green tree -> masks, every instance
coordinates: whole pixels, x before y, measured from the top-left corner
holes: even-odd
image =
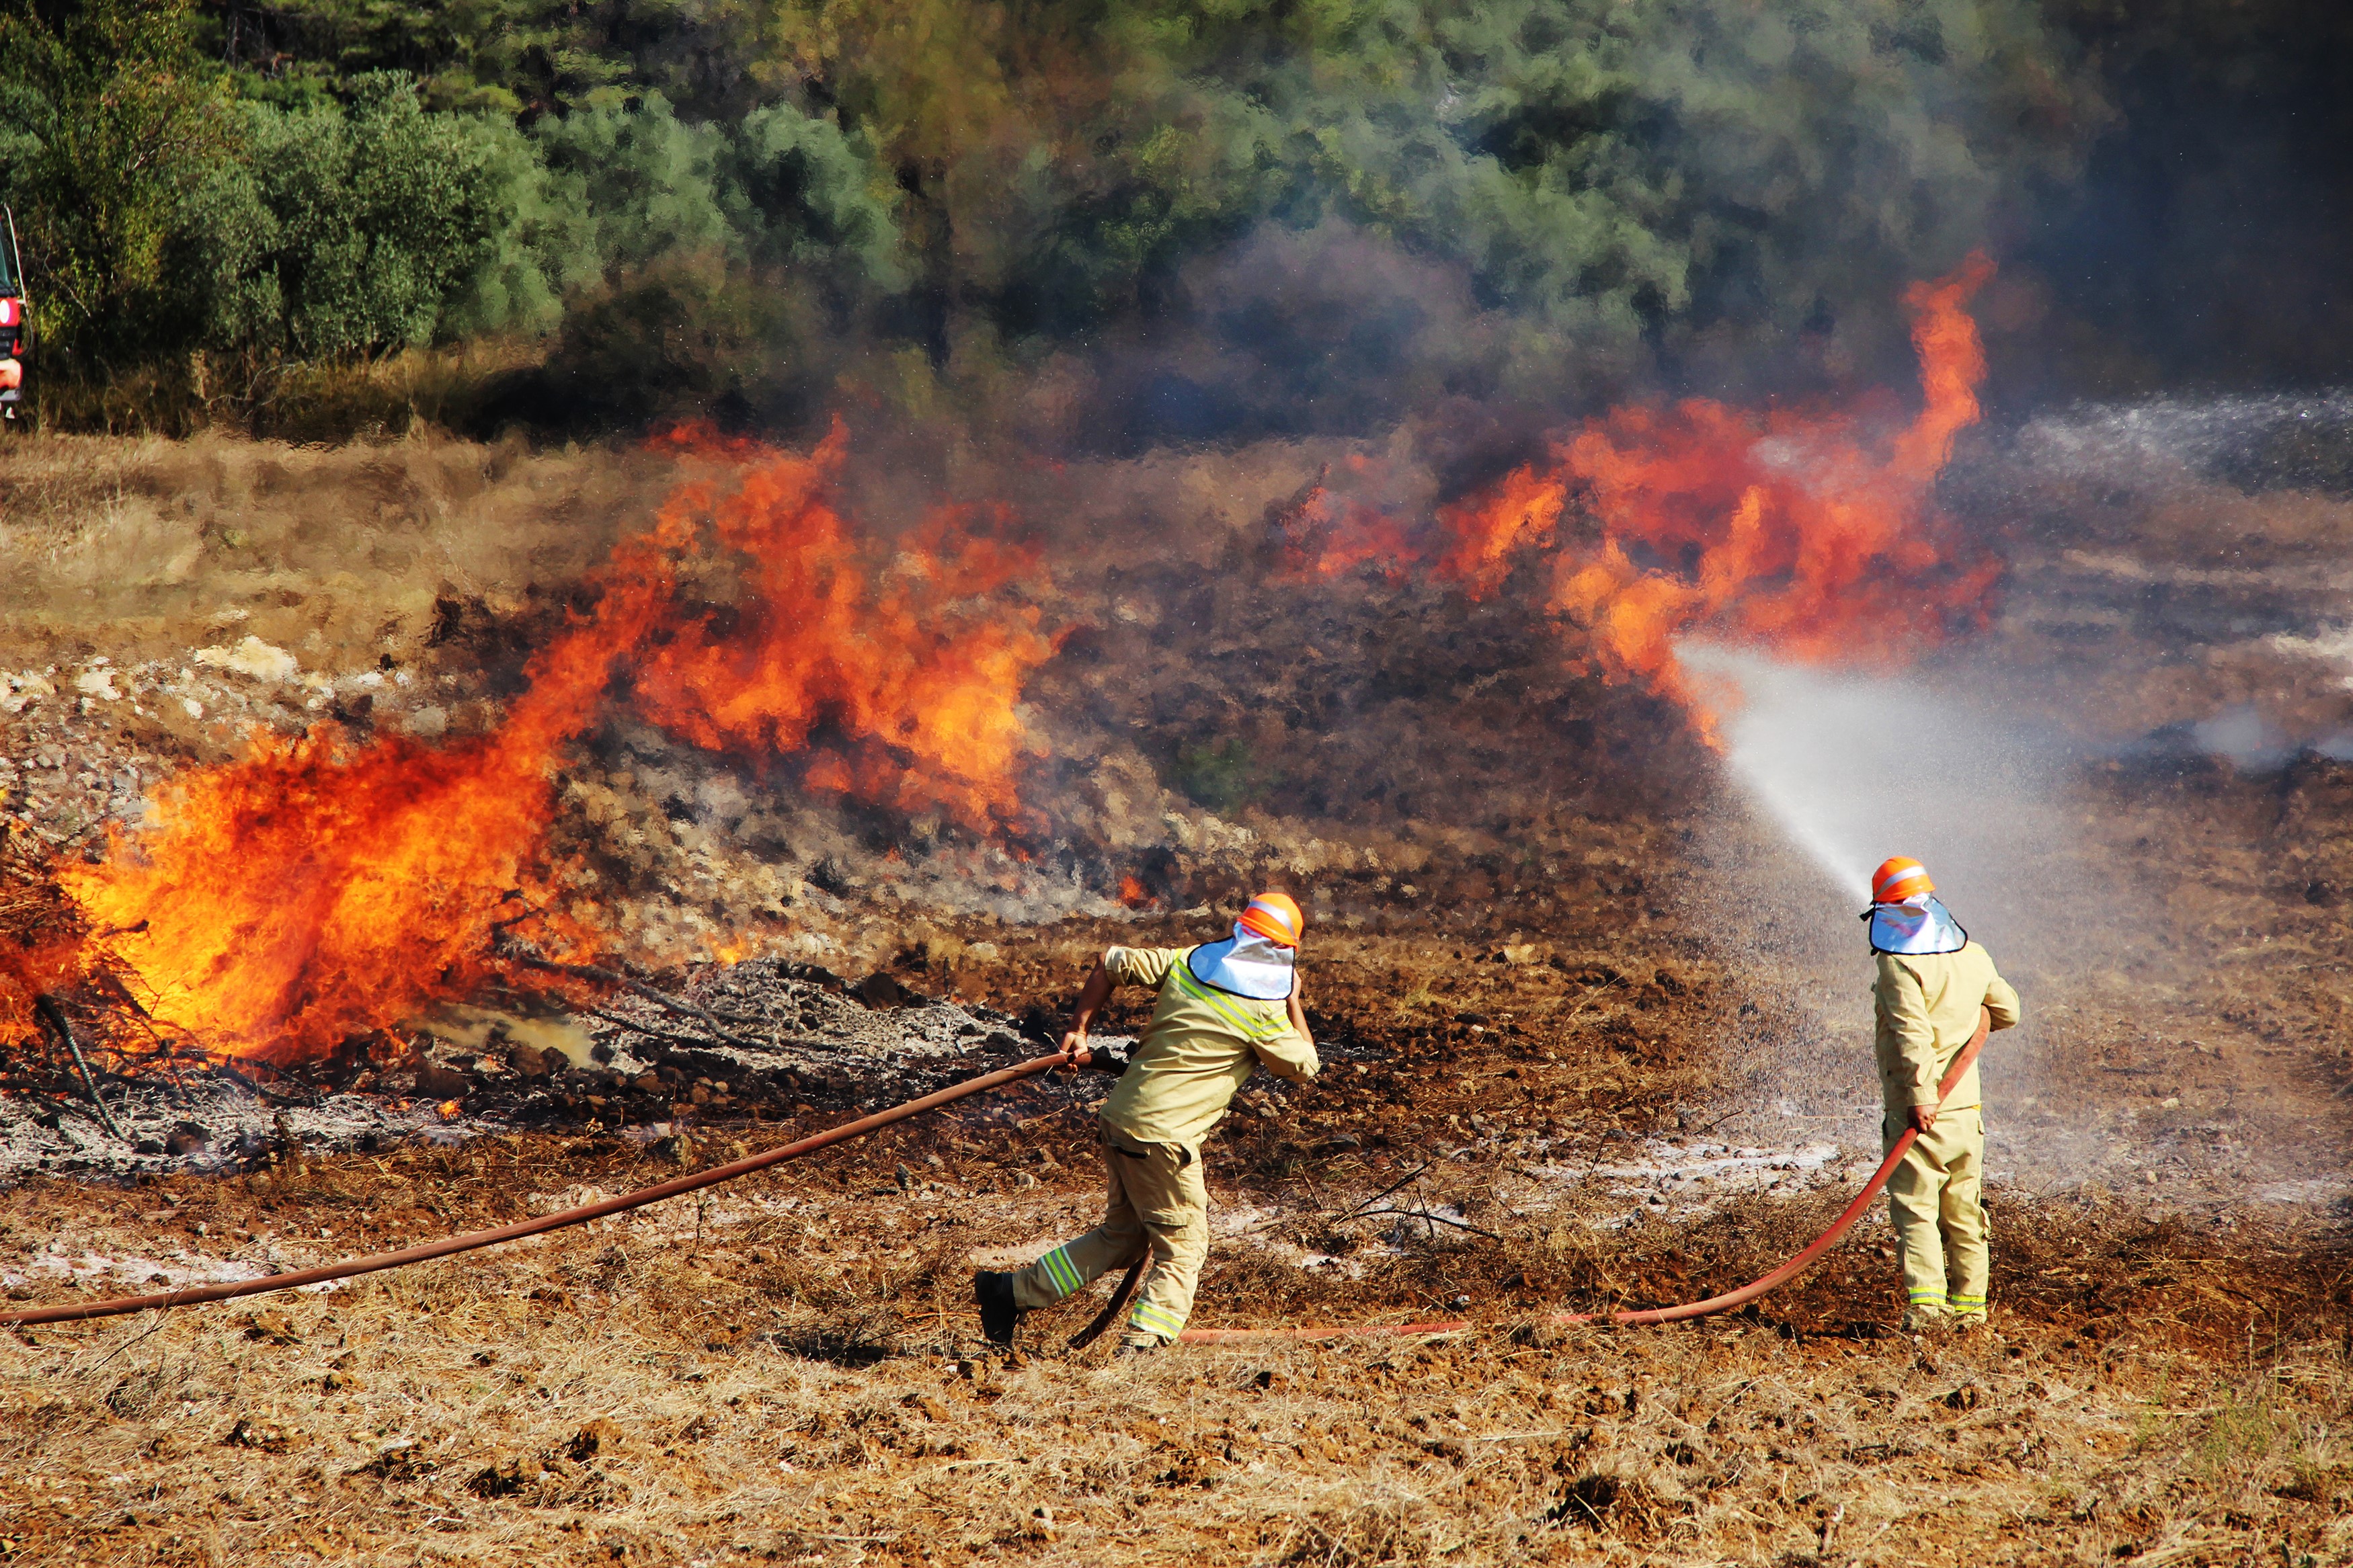
[[[617,108],[645,93],[659,93],[699,119],[732,120],[786,93],[795,83],[776,63],[761,31],[767,16],[765,0],[206,0],[221,56],[243,73],[248,95],[290,106],[339,92],[349,79],[380,69],[402,70],[417,78],[428,108],[511,113],[528,120],[589,108]]]
[[[95,374],[177,348],[191,335],[171,304],[174,290],[168,262],[177,214],[208,169],[237,152],[237,129],[226,71],[198,52],[191,0],[61,0],[53,4],[17,5],[0,15],[0,194],[16,210],[46,363]]]
[[[1903,357],[1902,283],[1939,270],[2071,178],[2100,100],[2036,0],[209,0],[198,30],[187,0],[23,0],[0,24],[0,168],[76,317],[58,336],[124,363],[206,345],[327,361],[494,331],[554,331],[559,362],[610,370],[679,350],[681,395],[803,406],[828,364],[881,366],[922,399],[954,384],[976,407],[1050,355],[1083,342],[1116,345],[1105,373],[1156,356],[1202,429],[1308,418],[1376,424],[1432,396],[1505,396],[1564,408],[1655,369],[1716,384],[1797,362],[1894,372]],[[781,382],[747,362],[781,332],[797,368]],[[648,336],[627,319],[639,306],[670,325]]]
[[[540,382],[539,413],[559,424],[708,414],[736,421],[791,426],[811,414],[850,354],[844,346],[871,334],[871,307],[906,280],[894,208],[895,188],[860,140],[847,137],[829,121],[782,104],[753,111],[733,123],[687,124],[654,94],[631,110],[588,110],[539,121],[532,136],[545,156],[549,186],[579,218],[575,290]]]
[[[546,0],[276,0],[267,4],[214,0],[222,54],[246,72],[248,95],[292,108],[314,102],[359,77],[393,69],[417,78],[423,100],[433,109],[517,114],[618,101],[631,65],[628,53],[611,47],[607,25],[619,7]]]
[[[548,198],[542,170],[521,134],[506,119],[425,111],[408,78],[380,72],[357,79],[349,107],[331,102],[290,110],[255,103],[244,107],[245,161],[219,165],[189,197],[179,218],[185,253],[178,268],[213,346],[331,360],[428,342],[467,331],[552,327],[558,314],[559,255],[577,243],[579,217]]]

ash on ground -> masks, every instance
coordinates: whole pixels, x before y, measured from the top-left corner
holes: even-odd
[[[1053,1049],[1037,1022],[914,994],[885,973],[853,984],[823,970],[775,960],[700,967],[676,993],[623,987],[604,1002],[561,1004],[550,996],[507,995],[501,1005],[450,1007],[389,1048],[382,1043],[279,1075],[251,1064],[178,1062],[174,1069],[98,1075],[113,1131],[74,1077],[15,1075],[0,1087],[0,1183],[39,1173],[88,1177],[245,1169],[312,1152],[379,1151],[410,1141],[451,1142],[508,1130],[599,1130],[652,1142],[694,1128],[797,1128],[882,1109]],[[1031,1080],[1018,1102],[995,1097],[958,1112],[965,1121],[1004,1121],[1099,1099],[1109,1084],[1102,1071],[1071,1071]],[[1097,1038],[1097,1066],[1117,1071],[1125,1041]]]

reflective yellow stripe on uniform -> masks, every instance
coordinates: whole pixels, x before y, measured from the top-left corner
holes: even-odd
[[[1060,1296],[1066,1297],[1082,1287],[1084,1280],[1071,1258],[1066,1246],[1055,1249],[1039,1261]]]
[[[1192,976],[1182,959],[1171,971],[1180,989],[1187,996],[1207,1005],[1246,1039],[1253,1042],[1276,1038],[1290,1032],[1289,1020],[1254,1020],[1232,1006],[1219,994]]]
[[[1183,1321],[1140,1300],[1133,1309],[1129,1321],[1132,1326],[1173,1341],[1183,1331]]]

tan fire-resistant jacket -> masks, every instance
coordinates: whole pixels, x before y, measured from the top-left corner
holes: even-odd
[[[1224,1114],[1232,1097],[1260,1064],[1287,1079],[1314,1078],[1320,1067],[1316,1052],[1291,1027],[1286,1003],[1240,997],[1196,980],[1183,962],[1191,950],[1113,947],[1105,952],[1103,963],[1115,984],[1155,986],[1159,993],[1156,1007],[1122,1078],[1100,1113],[1103,1121],[1138,1142],[1176,1143],[1194,1150]]]
[[[1919,955],[1879,954],[1873,993],[1876,1015],[1875,1051],[1885,1108],[1891,1116],[1902,1116],[1914,1106],[1937,1104],[1937,1083],[1975,1032],[1980,1005],[1989,1012],[1994,1031],[2010,1027],[2020,1020],[2020,1000],[2014,989],[2000,975],[1986,951],[1972,941],[1954,953]],[[1948,1111],[1982,1105],[1978,1068],[1973,1064],[1941,1106]]]

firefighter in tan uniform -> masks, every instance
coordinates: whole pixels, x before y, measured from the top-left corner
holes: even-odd
[[[1300,1002],[1294,958],[1304,923],[1296,902],[1278,892],[1254,898],[1225,941],[1185,949],[1111,948],[1104,952],[1081,993],[1062,1047],[1078,1066],[1089,1061],[1088,1027],[1115,984],[1149,985],[1158,990],[1156,1006],[1119,1082],[1100,1113],[1108,1197],[1103,1223],[1016,1273],[980,1271],[974,1279],[985,1336],[1009,1344],[1020,1313],[1053,1304],[1148,1251],[1152,1265],[1134,1304],[1118,1353],[1155,1350],[1177,1338],[1189,1315],[1209,1239],[1201,1146],[1237,1091],[1261,1064],[1288,1080],[1315,1076],[1320,1065]]]
[[[1977,1030],[1982,1007],[1995,1031],[2013,1026],[2020,1017],[2019,995],[1940,902],[1924,866],[1901,856],[1883,862],[1873,875],[1872,909],[1866,914],[1875,959],[1875,1053],[1883,1096],[1883,1153],[1892,1149],[1907,1126],[1920,1132],[1888,1184],[1891,1220],[1897,1237],[1907,1303],[1906,1331],[1953,1328],[1970,1331],[1987,1327],[1989,1255],[1981,1192],[1984,1139],[1978,1068],[1974,1063],[1940,1104],[1936,1086]]]

